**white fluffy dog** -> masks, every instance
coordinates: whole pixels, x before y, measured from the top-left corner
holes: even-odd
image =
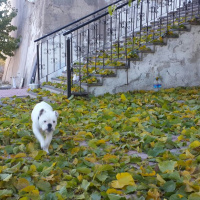
[[[55,126],[57,125],[58,112],[57,111],[53,111],[52,107],[50,105],[43,101],[35,105],[31,115],[33,133],[40,143],[42,149],[48,153],[49,153],[48,149],[52,139],[53,135],[53,131],[55,130]],[[44,139],[43,135],[44,133],[45,137]]]

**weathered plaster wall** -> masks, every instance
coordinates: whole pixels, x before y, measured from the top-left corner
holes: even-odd
[[[184,32],[180,33],[180,37],[175,39],[168,39],[167,46],[157,46],[155,49],[155,53],[143,54],[143,58],[142,61],[131,62],[130,68],[127,73],[125,70],[117,70],[117,78],[104,78],[104,83],[102,87],[90,88],[90,92],[96,95],[101,95],[107,92],[112,93],[128,91],[135,90],[153,90],[153,85],[154,81],[157,76],[162,76],[162,88],[168,88],[182,86],[196,86],[200,85],[200,26],[192,26],[191,31],[189,32]],[[127,83],[127,74],[128,76],[128,86]]]
[[[18,30],[11,34],[14,36],[22,38],[21,39],[20,47],[15,51],[15,56],[7,59],[4,73],[3,77],[3,81],[7,81],[11,82],[11,77],[17,77],[16,79],[17,85],[19,85],[21,78],[25,78],[25,85],[27,85],[30,81],[31,76],[36,58],[36,45],[34,42],[35,39],[56,29],[61,27],[102,7],[109,3],[114,2],[111,0],[48,0],[30,0],[11,0],[13,6],[18,9],[18,13],[17,17],[13,20],[13,24],[18,27]]]

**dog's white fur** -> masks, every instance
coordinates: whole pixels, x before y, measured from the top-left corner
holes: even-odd
[[[48,149],[52,139],[53,135],[53,131],[54,131],[57,124],[58,113],[57,111],[53,111],[52,107],[50,105],[43,101],[35,105],[31,115],[33,133],[40,143],[42,149],[48,153],[49,153]],[[45,139],[43,136],[43,133],[45,135]]]

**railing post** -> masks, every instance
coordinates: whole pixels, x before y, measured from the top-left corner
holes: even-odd
[[[70,53],[70,38],[68,38],[67,41],[67,59],[66,57],[67,61],[67,95],[69,99],[71,95],[71,68]]]
[[[37,44],[37,63],[38,77],[38,84],[40,88],[40,70],[39,65],[40,67],[39,58],[39,44]]]

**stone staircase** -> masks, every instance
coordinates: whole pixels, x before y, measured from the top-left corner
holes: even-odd
[[[174,49],[170,50],[170,46],[176,45],[180,47],[185,48],[182,43],[183,40],[189,40],[185,37],[189,37],[193,41],[200,41],[200,36],[192,38],[200,30],[198,25],[200,25],[199,4],[189,3],[187,6],[187,11],[185,8],[180,8],[173,12],[168,13],[167,15],[142,28],[142,31],[138,31],[134,32],[134,41],[133,39],[133,35],[129,35],[124,42],[124,38],[120,38],[120,40],[114,41],[111,48],[106,48],[102,51],[100,50],[89,57],[84,59],[90,62],[84,63],[73,63],[73,74],[72,95],[86,95],[91,94],[96,96],[105,94],[106,92],[113,93],[131,90],[149,90],[153,89],[153,82],[157,76],[162,77],[162,81],[163,87],[167,87],[190,86],[200,84],[200,82],[196,81],[189,83],[188,81],[185,85],[178,80],[176,82],[172,79],[177,79],[176,75],[170,79],[165,78],[166,72],[159,70],[159,58],[168,55],[169,58],[174,56]],[[43,83],[39,91],[41,94],[41,90],[47,90],[53,93],[67,95],[66,72],[64,69],[60,77],[54,77],[48,82],[43,82]],[[84,71],[87,64],[88,65],[89,75],[88,77]],[[38,91],[31,91],[31,95],[36,96]],[[154,58],[158,58],[154,64],[150,63]],[[176,66],[174,64],[174,72],[181,69],[175,70]],[[182,61],[177,58],[177,63]],[[173,84],[166,83],[170,80]],[[184,52],[188,55],[189,50]],[[193,71],[197,71],[196,67]],[[191,45],[189,49],[193,48]],[[162,52],[163,56],[159,54]],[[169,60],[168,64],[171,65]]]

